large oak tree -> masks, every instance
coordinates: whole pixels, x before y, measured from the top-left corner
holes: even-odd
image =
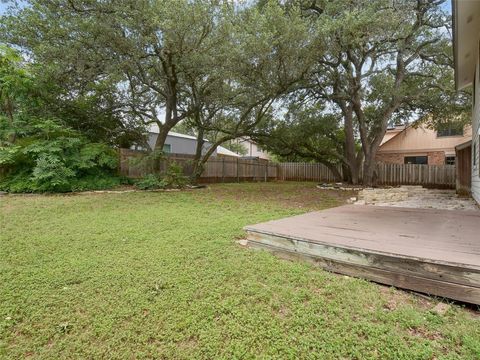
[[[453,119],[460,120],[469,104],[468,97],[456,94],[453,82],[453,67],[450,31],[450,16],[440,7],[444,0],[405,0],[401,1],[383,0],[344,0],[328,1],[310,0],[300,3],[307,20],[311,22],[317,34],[327,44],[326,51],[321,50],[303,91],[298,94],[303,100],[308,99],[311,104],[323,104],[326,113],[341,116],[343,122],[345,146],[342,160],[348,169],[348,176],[353,183],[359,182],[361,165],[363,168],[363,182],[369,185],[374,184],[375,156],[388,125],[401,121],[412,121],[424,117],[439,123]]]

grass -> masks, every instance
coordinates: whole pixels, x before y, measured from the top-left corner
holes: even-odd
[[[480,319],[475,313],[454,304],[444,316],[431,311],[437,302],[361,280],[332,274],[306,264],[281,260],[265,252],[258,252],[242,248],[235,240],[242,237],[245,225],[307,211],[340,205],[350,194],[317,190],[313,184],[276,183],[272,184],[236,184],[214,185],[210,189],[189,192],[100,194],[60,196],[5,196],[0,199],[0,357],[16,359],[28,357],[44,359],[81,358],[249,359],[253,358],[316,359],[480,359]]]

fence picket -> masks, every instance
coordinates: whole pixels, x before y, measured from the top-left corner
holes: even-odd
[[[304,181],[331,182],[337,181],[332,171],[325,165],[318,163],[283,163],[275,164],[262,160],[249,160],[237,158],[227,158],[211,157],[205,164],[201,179],[206,182],[231,181],[244,181],[287,180]],[[376,169],[378,185],[418,185],[454,188],[456,180],[455,165],[383,164],[377,162]],[[132,159],[141,158],[146,153],[127,149],[119,149],[120,161],[119,170],[122,175],[134,178],[142,177],[149,173],[162,173],[166,171],[170,163],[177,162],[183,169],[185,175],[191,175],[193,168],[191,164],[194,156],[179,154],[170,154],[165,158],[158,160],[151,160],[141,163]],[[337,169],[342,175],[342,167],[338,165]],[[360,170],[360,179],[362,178],[363,170]]]

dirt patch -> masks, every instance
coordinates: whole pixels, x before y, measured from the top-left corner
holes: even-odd
[[[403,290],[399,290],[396,288],[379,284],[378,284],[380,292],[381,292],[385,300],[384,309],[387,311],[394,311],[399,307],[406,304],[410,304],[423,309],[426,310],[430,309],[432,306],[432,301],[429,301],[426,297],[420,296],[418,294]]]
[[[430,340],[442,340],[444,337],[440,332],[436,331],[429,331],[425,328],[423,327],[419,327],[417,328],[412,328],[408,329],[408,331],[410,335],[415,337],[419,337]]]

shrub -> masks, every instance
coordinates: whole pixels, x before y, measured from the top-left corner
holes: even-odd
[[[143,179],[137,181],[135,185],[136,185],[136,187],[142,190],[147,190],[162,189],[166,187],[167,185],[163,179],[153,174],[149,174],[142,178]]]
[[[173,162],[169,164],[167,171],[164,177],[164,180],[167,185],[167,187],[177,188],[181,188],[185,187],[188,183],[189,182],[189,178],[183,174],[183,170],[181,166],[178,164],[174,162]]]
[[[31,123],[24,127],[22,136],[18,138],[14,144],[10,144],[0,147],[0,165],[6,169],[6,176],[0,181],[0,190],[12,192],[66,192],[111,187],[119,184],[121,180],[115,177],[118,161],[118,157],[116,151],[104,144],[90,142],[76,131],[62,125],[59,121],[50,119],[31,119]]]
[[[181,166],[174,162],[169,164],[168,168],[164,176],[160,176],[153,174],[149,174],[140,180],[139,179],[136,183],[137,188],[144,190],[148,190],[170,188],[181,188],[185,187],[188,183],[189,179],[187,176],[183,175],[183,171]]]

